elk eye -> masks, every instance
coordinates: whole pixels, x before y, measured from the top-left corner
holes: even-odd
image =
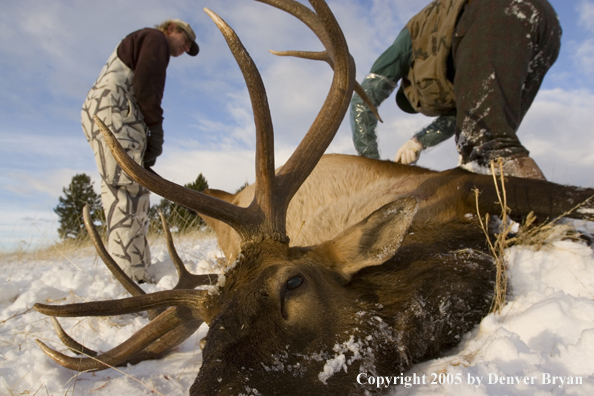
[[[297,288],[303,283],[303,280],[301,276],[294,276],[287,281],[286,285],[286,289],[289,291],[295,290]]]

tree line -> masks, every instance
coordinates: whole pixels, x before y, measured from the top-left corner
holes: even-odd
[[[63,188],[63,196],[59,197],[59,204],[53,209],[59,218],[58,235],[63,240],[81,240],[88,237],[83,218],[83,209],[85,205],[89,205],[92,221],[101,234],[105,229],[105,218],[101,202],[101,197],[93,190],[93,183],[89,175],[82,173],[74,176],[68,186]],[[159,210],[163,213],[168,222],[169,228],[175,231],[182,232],[194,229],[199,229],[205,225],[203,220],[196,212],[163,198],[158,204],[151,206],[149,216],[152,225],[160,224]],[[200,192],[209,188],[206,178],[200,173],[194,181],[183,186]],[[240,191],[248,185],[247,181],[236,192]]]

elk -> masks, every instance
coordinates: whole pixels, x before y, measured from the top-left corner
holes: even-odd
[[[337,21],[323,0],[309,0],[314,11],[292,0],[259,0],[295,15],[314,31],[326,49],[322,54],[282,53],[327,60],[335,71],[330,91],[313,124],[286,164],[275,171],[272,124],[263,83],[255,65],[230,27],[212,11],[206,10],[223,34],[245,78],[254,111],[256,130],[256,182],[237,195],[210,189],[203,194],[181,187],[143,169],[127,156],[108,129],[96,119],[119,164],[134,180],[154,192],[204,215],[216,232],[221,248],[229,261],[224,273],[215,279],[189,274],[172,246],[170,252],[181,279],[175,289],[145,295],[111,260],[86,218],[93,240],[106,265],[133,296],[127,299],[56,306],[37,304],[33,308],[51,317],[59,337],[70,350],[96,358],[68,356],[37,342],[43,350],[61,365],[75,370],[89,371],[161,357],[192,334],[204,322],[210,326],[203,343],[203,363],[189,395],[356,395],[381,391],[358,383],[357,375],[398,375],[416,363],[431,358],[453,346],[488,313],[493,293],[495,270],[485,236],[477,221],[477,212],[499,214],[500,207],[492,177],[456,169],[440,172],[388,162],[345,155],[323,155],[345,115],[355,84],[354,64]],[[559,216],[583,201],[584,205],[569,215],[592,220],[591,189],[563,186],[548,182],[507,177],[507,204],[515,216],[533,212],[540,218]],[[127,341],[102,355],[87,349],[64,333],[55,317],[117,315],[149,310],[150,323]]]

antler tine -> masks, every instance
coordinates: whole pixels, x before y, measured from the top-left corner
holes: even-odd
[[[147,294],[120,268],[107,251],[96,228],[93,223],[90,212],[89,206],[85,205],[83,209],[83,217],[84,223],[90,238],[99,256],[110,271],[122,286],[133,296],[139,296]],[[153,319],[163,311],[163,309],[159,309],[157,310],[151,310],[147,311],[149,318]]]
[[[317,56],[330,63],[334,58],[332,40],[329,35],[324,24],[313,11],[297,1],[291,0],[256,0],[287,12],[301,21],[316,35],[323,45],[326,51],[320,51]],[[295,51],[290,51],[303,55],[307,54],[305,52]],[[290,55],[295,56],[295,54],[281,53],[284,55]],[[325,53],[325,57],[321,56]]]
[[[324,61],[328,63],[333,67],[333,61],[328,55],[326,51],[297,51],[293,50],[289,51],[279,51],[269,50],[270,53],[277,56],[287,56],[300,58],[304,59],[313,60]]]
[[[291,199],[303,182],[311,172],[334,137],[343,119],[350,101],[354,87],[355,77],[355,68],[354,63],[349,53],[347,43],[339,26],[328,6],[322,0],[309,0],[315,10],[315,14],[295,1],[258,0],[288,11],[289,5],[293,5],[298,10],[295,15],[310,27],[323,43],[334,62],[334,76],[330,91],[322,108],[308,132],[295,151],[277,175],[279,185],[286,186],[280,198],[286,210]],[[320,25],[323,26],[324,34],[319,33]]]
[[[111,367],[137,363],[144,360],[159,358],[186,339],[197,330],[203,321],[195,316],[196,310],[178,307],[173,307],[168,309],[161,314],[127,340],[104,354],[90,358],[70,357],[52,349],[39,340],[35,341],[43,351],[61,365],[72,370],[83,371],[98,371]],[[74,344],[66,345],[77,353],[82,353],[91,356],[88,352],[95,352],[87,349],[82,350],[75,347],[79,344],[66,335]]]
[[[256,131],[256,182],[257,186],[254,200],[248,209],[258,212],[258,206],[264,214],[262,231],[276,239],[282,240],[286,238],[284,212],[278,213],[277,206],[273,204],[273,197],[275,190],[274,132],[265,88],[260,74],[256,66],[233,29],[221,18],[211,10],[203,8],[217,26],[223,35],[244,77],[251,101]]]
[[[138,296],[146,294],[135,282],[131,280],[112,258],[106,250],[101,238],[94,225],[91,217],[89,205],[85,205],[83,209],[83,215],[84,223],[90,238],[98,254],[110,271],[123,287],[133,296]]]
[[[188,271],[178,254],[174,244],[172,236],[163,213],[159,210],[162,226],[165,234],[168,252],[177,271],[179,278],[178,282],[174,289],[193,289],[197,286],[202,285],[216,283],[218,279],[218,275],[214,274],[200,275],[193,274]]]
[[[278,51],[268,50],[273,54],[279,56],[289,56],[311,60],[315,60],[324,61],[328,63],[333,69],[333,61],[328,55],[326,51],[317,52],[303,51]],[[355,82],[355,86],[354,90],[368,106],[374,115],[379,121],[383,123],[383,120],[379,114],[377,108],[358,82]],[[263,0],[256,0],[261,1]]]
[[[254,234],[254,230],[262,223],[262,214],[255,211],[251,211],[199,192],[176,184],[148,171],[136,163],[125,151],[109,129],[100,118],[95,115],[93,119],[102,133],[111,152],[118,163],[127,174],[135,181],[144,187],[161,196],[195,211],[219,220],[229,225],[236,230],[240,237],[247,238]]]
[[[94,357],[98,355],[98,353],[86,347],[79,343],[68,335],[63,329],[55,317],[50,317],[56,333],[63,344],[73,351],[78,354],[83,354],[89,356]]]
[[[324,26],[319,20],[316,14],[302,4],[292,0],[256,0],[273,6],[283,10],[299,19],[309,27],[316,35],[325,47],[325,51],[314,52],[306,51],[269,51],[273,54],[279,56],[291,56],[306,59],[324,61],[328,63],[333,70],[334,68],[334,56],[330,40]],[[358,82],[355,82],[355,86],[354,90],[368,106],[376,118],[381,122],[383,122],[376,107],[373,102],[365,92]]]
[[[355,81],[355,85],[354,90],[360,97],[364,102],[369,107],[373,114],[377,119],[379,121],[383,123],[383,120],[379,114],[379,113],[377,108],[371,99],[363,89],[359,83]]]
[[[116,300],[79,303],[54,306],[38,303],[34,304],[33,309],[47,316],[62,317],[101,316],[110,316],[127,314],[145,311],[150,309],[167,308],[174,306],[182,306],[201,311],[203,301],[205,297],[206,290],[166,290],[138,296]]]

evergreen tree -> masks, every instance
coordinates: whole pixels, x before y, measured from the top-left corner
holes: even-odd
[[[149,215],[152,220],[160,221],[158,214],[159,209],[162,212],[167,220],[169,227],[175,227],[180,231],[184,231],[193,228],[197,228],[204,224],[204,222],[197,214],[197,213],[182,206],[163,198],[158,205],[154,205],[150,209]],[[208,188],[208,183],[204,176],[200,173],[194,182],[183,185],[186,187],[200,192]]]
[[[209,188],[208,183],[204,176],[200,173],[194,182],[184,185],[185,187],[201,192]]]
[[[248,186],[249,186],[249,184],[247,181],[235,191],[235,195],[236,194],[240,192]]]
[[[104,215],[101,203],[101,198],[93,189],[91,178],[88,175],[84,174],[78,174],[73,177],[69,186],[63,189],[64,196],[59,198],[59,203],[54,211],[59,217],[59,226],[58,231],[60,238],[64,240],[73,239],[80,239],[86,237],[87,233],[84,225],[83,216],[83,207],[88,204],[90,208],[91,216],[95,224],[102,227],[104,222]]]

